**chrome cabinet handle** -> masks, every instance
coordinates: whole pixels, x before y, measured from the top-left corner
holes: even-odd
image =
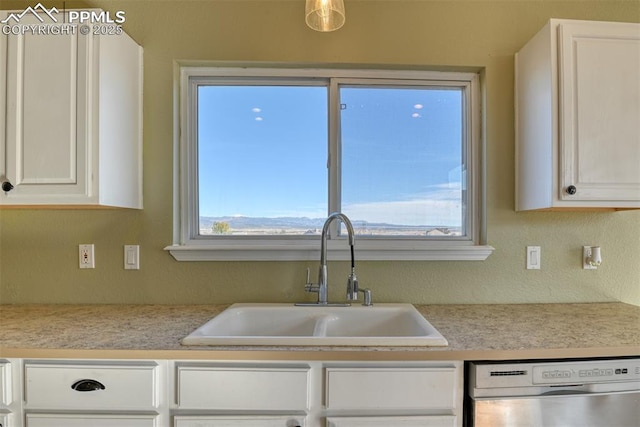
[[[566,188],[566,192],[570,195],[575,195],[577,192],[577,188],[573,185],[571,185]]]
[[[74,390],[81,392],[88,392],[93,391],[104,390],[107,388],[103,384],[96,380],[90,379],[83,379],[74,383],[71,387]]]

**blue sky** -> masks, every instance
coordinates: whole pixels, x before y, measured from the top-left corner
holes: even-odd
[[[327,91],[326,87],[208,86],[199,89],[199,154],[200,216],[227,216],[236,215],[260,217],[296,216],[321,217],[327,216]],[[341,91],[341,118],[343,154],[342,210],[353,220],[401,223],[407,225],[460,225],[461,94],[459,90],[429,90],[414,88],[380,88],[344,87]]]
[[[326,167],[327,145],[327,122],[326,87],[223,87],[212,86],[199,89],[199,144],[200,216],[219,216],[238,215],[259,217],[296,216],[326,216],[327,204],[327,172]]]

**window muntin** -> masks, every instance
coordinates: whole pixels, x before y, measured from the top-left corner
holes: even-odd
[[[485,260],[494,249],[486,244],[486,228],[484,182],[484,146],[480,123],[480,74],[470,72],[391,71],[377,70],[254,68],[250,67],[234,68],[178,64],[179,78],[175,80],[178,97],[176,116],[179,132],[175,133],[176,149],[175,177],[174,244],[165,248],[178,260],[312,260],[318,258],[319,240],[317,235],[288,236],[284,235],[256,236],[200,235],[198,200],[197,100],[198,87],[202,85],[287,85],[318,86],[329,87],[329,117],[328,168],[329,212],[341,209],[341,176],[337,172],[341,165],[339,84],[347,87],[355,85],[426,86],[461,91],[463,107],[462,152],[462,221],[465,232],[462,236],[378,236],[358,239],[358,260]],[[329,241],[329,259],[349,259],[349,252],[343,248],[344,244]]]

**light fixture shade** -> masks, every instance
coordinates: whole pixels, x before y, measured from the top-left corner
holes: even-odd
[[[305,19],[307,25],[314,30],[324,32],[328,32],[336,30],[342,27],[345,22],[345,12],[343,0],[306,0]]]

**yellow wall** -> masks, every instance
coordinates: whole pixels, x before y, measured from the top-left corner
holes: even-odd
[[[144,144],[144,211],[113,210],[66,211],[46,210],[0,210],[0,303],[225,303],[247,301],[290,301],[310,298],[302,290],[307,266],[315,270],[317,262],[176,262],[163,248],[172,242],[172,158],[173,146],[172,77],[174,60],[257,61],[407,65],[422,67],[447,66],[478,66],[486,71],[486,129],[488,152],[488,243],[497,249],[486,262],[361,262],[357,265],[360,282],[373,290],[375,301],[426,303],[496,303],[609,301],[618,300],[640,305],[640,211],[551,213],[515,213],[514,208],[514,149],[513,54],[552,17],[563,18],[640,22],[640,4],[637,0],[565,1],[464,1],[460,0],[388,1],[346,0],[347,24],[339,31],[328,34],[314,33],[303,24],[304,1],[233,0],[229,1],[66,1],[67,7],[89,6],[126,11],[125,29],[145,49]],[[604,263],[596,272],[581,270],[581,246],[587,244],[601,245]],[[141,271],[125,271],[121,265],[124,244],[141,244]],[[346,263],[330,264],[330,295],[341,298],[347,272]],[[79,270],[77,244],[96,244],[96,270]],[[542,270],[525,270],[525,245],[542,246]],[[2,9],[21,9],[35,2],[1,0]],[[63,6],[59,1],[45,1],[45,6]]]

